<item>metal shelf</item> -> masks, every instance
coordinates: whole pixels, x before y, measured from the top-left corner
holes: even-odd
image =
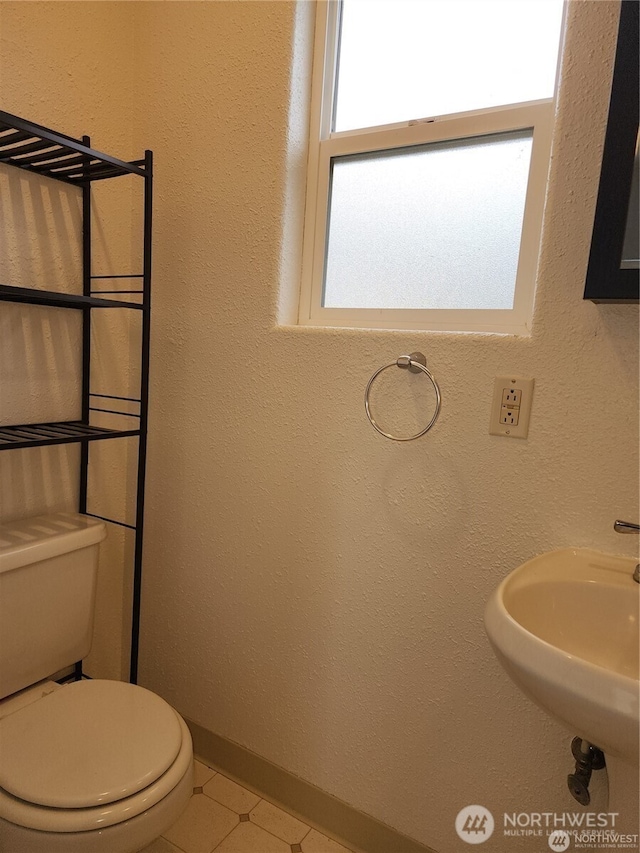
[[[23,448],[50,445],[91,441],[140,435],[140,430],[116,430],[103,428],[90,425],[81,421],[66,421],[35,424],[0,426],[0,450]]]
[[[81,309],[94,307],[99,308],[129,308],[142,310],[146,307],[142,303],[138,303],[121,300],[108,299],[92,296],[86,296],[36,289],[16,287],[8,285],[0,285],[0,301],[4,301],[47,306],[77,309]]]
[[[126,162],[91,148],[82,141],[59,133],[0,110],[0,162],[71,184],[81,186],[90,182],[128,174],[146,176],[145,160]]]
[[[106,520],[130,529],[134,532],[130,680],[137,681],[142,573],[142,554],[149,384],[153,152],[147,150],[143,159],[127,162],[90,148],[89,136],[75,139],[0,110],[0,163],[76,186],[82,193],[82,296],[46,290],[0,285],[0,300],[34,305],[81,309],[82,333],[81,420],[0,427],[0,450],[72,443],[80,443],[80,473],[78,511],[88,515],[89,448],[92,441],[132,436],[138,436],[135,524],[110,519]],[[109,275],[92,275],[91,207],[93,182],[123,175],[141,176],[144,206],[142,270],[133,274]],[[92,393],[90,388],[92,335],[92,308],[134,309],[141,312],[140,367],[140,395],[137,399]],[[136,418],[139,424],[136,429],[107,429],[89,424],[92,411],[105,411]],[[140,409],[136,414],[107,408],[110,400],[137,403]],[[96,280],[126,279],[133,280],[130,290],[116,290],[112,284],[96,284]],[[76,665],[76,679],[83,674],[79,661]],[[92,406],[93,398],[102,399],[100,407]]]

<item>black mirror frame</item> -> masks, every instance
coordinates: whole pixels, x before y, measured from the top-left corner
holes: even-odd
[[[629,203],[638,131],[639,109],[639,17],[640,3],[636,0],[622,0],[617,44],[607,125],[589,261],[583,298],[598,303],[634,303],[640,301],[640,269],[620,268]]]

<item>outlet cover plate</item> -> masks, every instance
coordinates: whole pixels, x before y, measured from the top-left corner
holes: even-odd
[[[494,435],[513,438],[527,438],[535,379],[519,377],[511,375],[495,377],[489,429],[489,434]],[[501,423],[501,416],[505,398],[506,391],[510,402],[513,397],[513,392],[521,392],[516,397],[520,404],[516,425]]]

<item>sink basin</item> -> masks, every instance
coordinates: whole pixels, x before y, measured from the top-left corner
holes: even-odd
[[[637,560],[609,555],[586,549],[564,549],[536,556],[511,572],[493,593],[485,609],[485,629],[496,655],[508,674],[527,696],[575,735],[579,735],[605,752],[626,762],[637,763],[639,758],[639,661],[640,651],[639,632],[640,586],[631,579]]]

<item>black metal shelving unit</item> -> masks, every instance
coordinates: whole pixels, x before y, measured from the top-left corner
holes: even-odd
[[[150,321],[153,153],[147,150],[143,159],[127,162],[90,148],[90,138],[75,139],[0,110],[0,162],[78,187],[82,194],[82,266],[83,294],[79,295],[0,284],[0,301],[14,302],[82,311],[82,368],[81,387],[82,411],[80,420],[51,423],[0,426],[0,450],[5,450],[68,443],[80,443],[81,455],[78,511],[133,530],[135,535],[133,578],[133,593],[130,682],[137,682],[140,608],[148,406]],[[92,275],[91,214],[91,187],[93,182],[123,176],[134,175],[142,178],[144,195],[143,272],[111,276]],[[91,328],[92,310],[114,309],[140,311],[142,320],[140,397],[132,398],[93,393],[90,388]],[[89,471],[89,442],[116,438],[138,436],[137,492],[135,525],[96,515],[87,509],[87,491]],[[90,424],[91,412],[105,412],[137,418],[137,429],[108,429]],[[134,290],[101,290],[98,281],[124,279],[136,282],[141,286]],[[118,410],[118,404],[125,402],[139,406],[136,413]],[[76,677],[81,677],[81,664],[76,665]],[[130,302],[121,296],[134,296]]]

